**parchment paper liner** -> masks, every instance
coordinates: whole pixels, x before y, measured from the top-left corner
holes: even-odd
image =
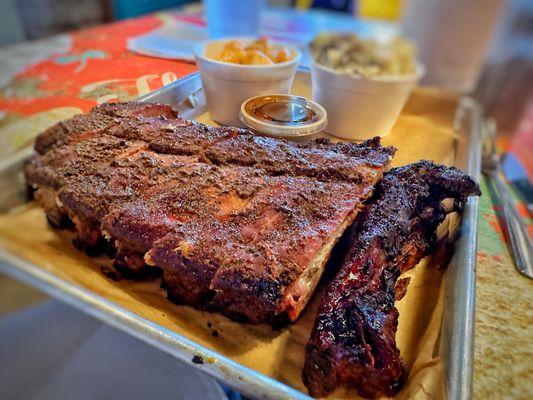
[[[116,282],[105,277],[100,270],[105,261],[88,257],[78,251],[47,224],[42,210],[32,202],[0,217],[0,245],[17,255],[64,279],[75,283],[96,293],[142,317],[181,334],[242,364],[306,393],[301,377],[305,345],[309,336],[320,297],[317,292],[299,320],[291,326],[280,331],[273,331],[267,326],[252,326],[233,322],[219,315],[197,311],[189,307],[175,305],[166,300],[164,291],[159,288],[159,281],[143,282],[123,280]],[[397,342],[410,373],[409,379],[397,398],[444,398],[444,370],[437,350],[444,302],[441,277],[443,273],[425,260],[419,266],[405,274],[412,277],[406,296],[397,304],[400,314]],[[458,99],[455,95],[436,90],[423,88],[415,91],[392,131],[383,141],[385,145],[394,145],[399,149],[392,165],[400,165],[425,158],[452,166],[454,158],[454,141],[453,118]],[[310,96],[308,82],[295,81],[295,94]],[[354,394],[337,391],[330,398],[355,398]],[[206,121],[207,117],[203,115],[198,119]],[[215,329],[219,336],[212,336]]]

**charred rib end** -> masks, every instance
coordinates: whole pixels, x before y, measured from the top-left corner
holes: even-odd
[[[306,358],[302,376],[304,383],[308,389],[311,396],[318,398],[324,397],[331,393],[338,385],[338,379],[335,371],[333,355],[331,351],[324,351],[312,344],[308,344],[306,351]]]

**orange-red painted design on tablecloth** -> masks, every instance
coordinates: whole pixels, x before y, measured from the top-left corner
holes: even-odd
[[[161,19],[154,15],[136,19],[124,21],[70,33],[72,45],[68,52],[57,54],[47,60],[34,64],[15,76],[11,83],[0,92],[0,108],[6,113],[12,113],[25,116],[57,107],[76,107],[85,112],[99,102],[130,99],[156,89],[196,70],[194,65],[183,62],[147,57],[135,54],[126,49],[127,39],[151,31],[162,24]],[[20,95],[18,91],[8,90],[10,86],[15,87],[23,86],[30,89]]]

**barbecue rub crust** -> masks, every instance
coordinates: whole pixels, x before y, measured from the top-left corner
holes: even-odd
[[[169,105],[131,103],[103,104],[85,115],[77,116],[52,127],[39,136],[36,143],[37,154],[25,168],[27,182],[35,191],[35,198],[44,209],[51,223],[57,227],[69,227],[74,230],[76,246],[92,255],[104,251],[112,257],[114,266],[124,275],[140,279],[157,272],[162,275],[164,286],[172,300],[206,310],[221,312],[234,319],[254,323],[295,320],[305,306],[321,276],[331,249],[372,193],[394,153],[394,148],[382,147],[378,138],[359,144],[333,144],[326,140],[297,143],[254,135],[246,130],[228,127],[217,128],[178,118]]]

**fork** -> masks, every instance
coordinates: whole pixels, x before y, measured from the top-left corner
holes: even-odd
[[[490,178],[495,189],[495,193],[499,201],[502,205],[504,218],[504,228],[507,232],[510,242],[511,251],[515,266],[518,271],[529,278],[533,279],[533,243],[525,225],[515,206],[509,191],[502,177],[501,162],[502,156],[496,151],[495,140],[496,127],[494,121],[490,120],[487,123],[483,142],[482,171],[484,175]]]

